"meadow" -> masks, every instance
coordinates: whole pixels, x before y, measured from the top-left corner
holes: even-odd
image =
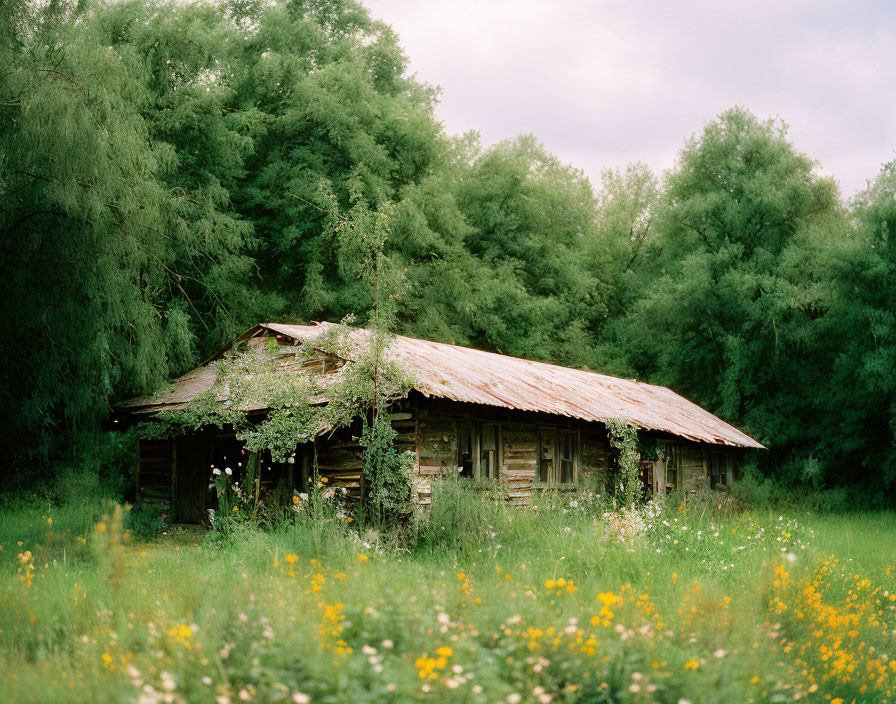
[[[538,505],[523,511],[471,492],[446,489],[436,496],[429,522],[412,526],[400,542],[357,528],[334,514],[311,517],[300,512],[268,529],[236,527],[224,538],[177,530],[145,542],[127,532],[129,507],[77,502],[30,502],[4,507],[0,516],[0,700],[11,702],[296,702],[638,702],[886,702],[896,694],[896,520],[893,513],[819,513],[797,508],[758,508],[713,497],[664,497],[637,510],[606,516],[609,507],[594,494],[543,495]]]

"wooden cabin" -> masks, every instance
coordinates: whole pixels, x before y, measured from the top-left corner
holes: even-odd
[[[541,488],[603,487],[610,480],[615,461],[604,420],[619,419],[633,425],[656,451],[641,462],[645,491],[660,492],[726,487],[736,475],[738,458],[746,449],[763,447],[760,443],[667,388],[458,346],[397,336],[388,349],[410,378],[413,389],[389,409],[398,448],[407,452],[413,461],[412,496],[419,505],[431,503],[433,478],[465,477],[476,484],[499,488],[510,502],[524,504]],[[208,488],[212,467],[229,468],[239,477],[250,459],[232,431],[211,427],[169,440],[140,440],[137,477],[138,497],[168,507],[175,522],[200,522],[215,502]],[[353,360],[322,351],[309,359],[301,350],[329,328],[330,324],[294,325],[267,323],[256,325],[217,353],[212,359],[173,382],[170,388],[152,396],[132,399],[117,406],[117,412],[133,420],[185,409],[194,397],[212,388],[217,375],[215,362],[232,349],[244,349],[271,356],[281,373],[336,374]],[[260,464],[262,486],[268,496],[287,498],[308,488],[315,475],[328,478],[328,485],[346,489],[355,500],[364,497],[361,448],[359,423],[297,445],[293,462],[277,464],[265,456],[250,458]],[[259,406],[245,411],[262,416],[266,410]],[[368,334],[360,329],[349,334]]]

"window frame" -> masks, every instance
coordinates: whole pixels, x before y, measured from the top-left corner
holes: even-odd
[[[682,456],[682,445],[669,442],[667,446],[664,479],[664,485],[666,493],[670,493],[680,488]],[[675,481],[670,481],[670,472],[674,473]]]
[[[455,478],[472,479],[476,485],[483,485],[493,482],[497,482],[501,479],[503,462],[501,422],[493,421],[458,420],[456,424]],[[494,477],[483,476],[482,453],[482,432],[484,427],[493,427],[495,435]],[[461,436],[463,432],[470,432],[471,471],[469,475],[462,475],[460,471],[461,465]]]
[[[575,488],[579,483],[581,460],[581,434],[580,429],[560,426],[552,426],[538,425],[536,429],[537,440],[534,485],[543,488]],[[553,447],[552,457],[544,458],[543,453],[544,444],[543,439],[546,435],[552,439]],[[572,459],[563,459],[563,444],[570,435],[572,439]],[[567,482],[561,482],[563,462],[571,462],[571,480]],[[551,466],[544,481],[541,477],[541,467],[543,459],[551,460]]]
[[[645,491],[645,495],[649,495],[655,492],[656,488],[656,481],[655,477],[656,471],[656,463],[652,460],[645,460],[641,459],[639,463],[639,478]]]
[[[455,480],[466,479],[475,479],[477,472],[476,450],[478,443],[478,435],[476,431],[476,424],[471,421],[458,421],[456,425],[455,441]],[[461,433],[465,431],[469,433],[470,443],[470,458],[471,466],[469,475],[462,475],[461,469],[462,465],[461,460],[462,455],[461,450]]]
[[[709,470],[711,488],[730,486],[728,454],[722,451],[710,451],[709,455]],[[714,461],[717,457],[719,461],[718,468],[719,470],[717,478],[716,467]]]
[[[477,485],[482,485],[500,481],[502,468],[502,445],[501,424],[497,422],[482,422],[477,424],[474,439],[474,478]],[[483,442],[484,431],[486,427],[494,429],[495,448],[494,449],[494,476],[483,475],[482,459],[483,451],[482,446]]]

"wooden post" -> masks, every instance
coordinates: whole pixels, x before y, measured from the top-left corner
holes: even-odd
[[[500,482],[503,476],[503,467],[504,459],[503,444],[502,423],[496,423],[496,479]]]
[[[284,497],[284,500],[291,501],[291,495],[294,490],[295,486],[295,463],[294,461],[288,465],[288,470],[286,479],[286,483],[288,488],[289,497]]]
[[[248,457],[246,463],[246,478],[244,484],[250,484],[252,485],[250,490],[254,492],[253,513],[257,509],[260,496],[260,465],[258,452],[251,452]]]
[[[473,458],[473,469],[474,483],[480,484],[481,466],[481,441],[480,424],[474,421],[471,427],[471,442]]]
[[[419,398],[415,395],[413,399],[414,435],[415,464],[414,469],[414,476],[417,477],[421,476],[420,459],[420,409]],[[412,492],[411,501],[413,505],[420,505],[420,485],[416,479],[411,479],[411,488]],[[429,482],[430,497],[431,495],[431,479]]]
[[[576,429],[576,446],[574,456],[574,484],[578,485],[580,484],[582,451],[582,444],[581,429],[580,427]]]

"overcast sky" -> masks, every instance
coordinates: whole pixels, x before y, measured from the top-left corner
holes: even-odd
[[[374,16],[394,26],[418,78],[443,89],[438,114],[451,134],[477,129],[487,144],[532,131],[555,155],[583,169],[598,187],[601,169],[643,160],[657,172],[672,166],[684,140],[722,110],[740,103],[762,117],[778,116],[790,126],[790,136],[797,148],[820,162],[822,172],[836,176],[846,197],[862,187],[896,151],[896,0],[745,0],[738,2],[717,0],[363,0]]]

